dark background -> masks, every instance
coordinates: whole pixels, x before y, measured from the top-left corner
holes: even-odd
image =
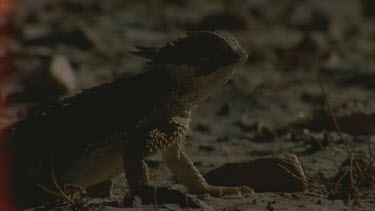
[[[132,75],[145,71],[147,60],[135,57],[128,52],[135,50],[134,45],[161,46],[167,42],[182,36],[189,30],[225,29],[234,34],[249,54],[248,61],[225,87],[218,90],[195,111],[186,149],[202,173],[229,162],[255,159],[260,156],[284,153],[296,153],[303,162],[306,174],[310,177],[328,181],[334,179],[339,170],[337,166],[347,159],[338,136],[333,132],[328,115],[317,115],[325,106],[314,66],[315,60],[319,63],[321,74],[331,102],[338,116],[344,133],[356,155],[364,155],[367,163],[373,161],[369,151],[375,140],[371,134],[375,133],[374,99],[375,79],[375,6],[373,0],[315,0],[295,1],[260,0],[216,1],[150,0],[146,1],[118,0],[95,1],[91,0],[6,0],[2,0],[0,12],[0,128],[4,127],[27,116],[31,112],[48,103],[74,94],[85,88],[89,88],[123,75]],[[220,199],[208,197],[201,200],[215,208],[232,210],[269,209],[270,202],[275,209],[348,209],[342,197],[331,201],[328,192],[324,197],[312,196],[308,194],[294,195],[271,193],[258,193],[258,198],[252,197],[244,199]],[[152,171],[158,175],[158,185],[171,185],[181,189],[170,177],[159,156],[152,158]],[[117,177],[113,191],[113,198],[121,198],[125,182],[122,177]],[[373,196],[358,198],[358,207],[367,210],[374,206]],[[362,189],[374,188],[374,183],[370,183]],[[285,132],[286,128],[297,128],[292,132]],[[323,150],[316,143],[323,143]],[[330,144],[324,143],[329,138]]]

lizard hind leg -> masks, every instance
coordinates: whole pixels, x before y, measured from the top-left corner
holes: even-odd
[[[163,152],[163,158],[166,164],[176,178],[183,184],[188,187],[191,192],[198,194],[205,194],[207,193],[215,197],[221,197],[227,195],[236,195],[240,197],[247,194],[252,194],[255,192],[247,186],[233,187],[213,186],[208,184],[190,159],[181,149],[180,144],[174,144]]]

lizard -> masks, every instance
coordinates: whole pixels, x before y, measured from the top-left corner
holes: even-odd
[[[0,131],[0,155],[3,160],[0,166],[6,185],[2,188],[8,190],[10,199],[22,204],[33,196],[36,184],[49,184],[52,167],[60,184],[72,184],[84,187],[89,187],[125,172],[130,192],[149,185],[149,177],[146,159],[160,151],[163,159],[175,178],[189,189],[194,194],[208,194],[218,197],[231,194],[243,195],[253,193],[252,189],[246,186],[236,187],[222,187],[209,185],[184,151],[185,137],[188,131],[192,112],[198,104],[207,98],[212,91],[229,81],[237,68],[246,62],[247,54],[234,36],[224,31],[190,31],[185,37],[172,41],[159,48],[135,46],[138,50],[132,53],[147,59],[148,70],[138,75],[119,78],[111,82],[94,87],[61,101],[47,106],[24,119]]]

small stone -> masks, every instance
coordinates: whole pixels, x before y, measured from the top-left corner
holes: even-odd
[[[370,135],[375,134],[375,104],[373,101],[365,102],[360,102],[355,101],[353,102],[348,102],[333,108],[333,112],[335,115],[337,122],[340,127],[342,131],[348,133],[352,135]],[[319,109],[312,113],[310,118],[302,118],[292,125],[296,128],[306,128],[314,131],[325,130],[333,130],[331,119],[331,114],[325,110]]]
[[[23,78],[20,83],[22,84],[24,90],[21,92],[10,93],[6,98],[6,101],[10,103],[28,102],[32,102],[43,101],[41,102],[51,101],[55,100],[62,96],[71,95],[77,92],[78,88],[78,82],[76,77],[75,72],[68,59],[60,55],[56,55],[51,59],[50,64],[45,64],[28,75]]]
[[[296,155],[292,154],[285,155],[269,156],[257,159],[253,161],[249,161],[233,163],[228,163],[207,173],[205,177],[208,183],[212,185],[227,186],[241,186],[245,185],[252,188],[257,192],[305,192],[306,190],[305,175]]]

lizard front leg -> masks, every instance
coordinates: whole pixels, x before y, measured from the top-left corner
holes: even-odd
[[[199,194],[209,193],[211,195],[216,197],[220,197],[226,195],[234,195],[241,196],[245,194],[255,193],[252,189],[246,186],[236,187],[230,187],[212,186],[207,183],[193,163],[187,155],[182,150],[181,143],[175,143],[170,147],[163,152],[163,159],[168,167],[176,178],[183,184],[188,187],[191,192]]]
[[[133,140],[139,142],[132,142],[131,147],[125,147],[123,159],[124,169],[127,179],[130,190],[129,194],[126,195],[124,199],[123,204],[125,207],[134,206],[140,203],[144,203],[149,204],[154,202],[154,197],[156,193],[154,191],[154,187],[149,186],[149,174],[147,166],[145,160],[159,151],[168,147],[176,140],[174,136],[167,132],[163,132],[158,129],[154,129],[149,132],[147,132],[145,136],[140,136],[143,140]],[[166,203],[173,203],[168,195],[169,194],[176,195],[175,191],[169,193],[169,190],[166,190],[168,193],[166,198],[157,198]],[[136,197],[140,197],[141,201]],[[173,199],[174,197],[170,197]]]
[[[134,140],[130,147],[125,147],[123,159],[123,165],[126,177],[131,191],[133,191],[141,187],[149,186],[149,175],[147,165],[145,161],[147,158],[155,154],[160,150],[163,149],[170,144],[171,141],[166,134],[156,129],[149,131],[145,136],[141,136],[143,140]]]
[[[130,154],[131,155],[127,154],[124,157],[124,170],[130,190],[134,190],[140,187],[149,185],[149,174],[147,165],[145,162],[145,158],[139,157],[135,157]]]

